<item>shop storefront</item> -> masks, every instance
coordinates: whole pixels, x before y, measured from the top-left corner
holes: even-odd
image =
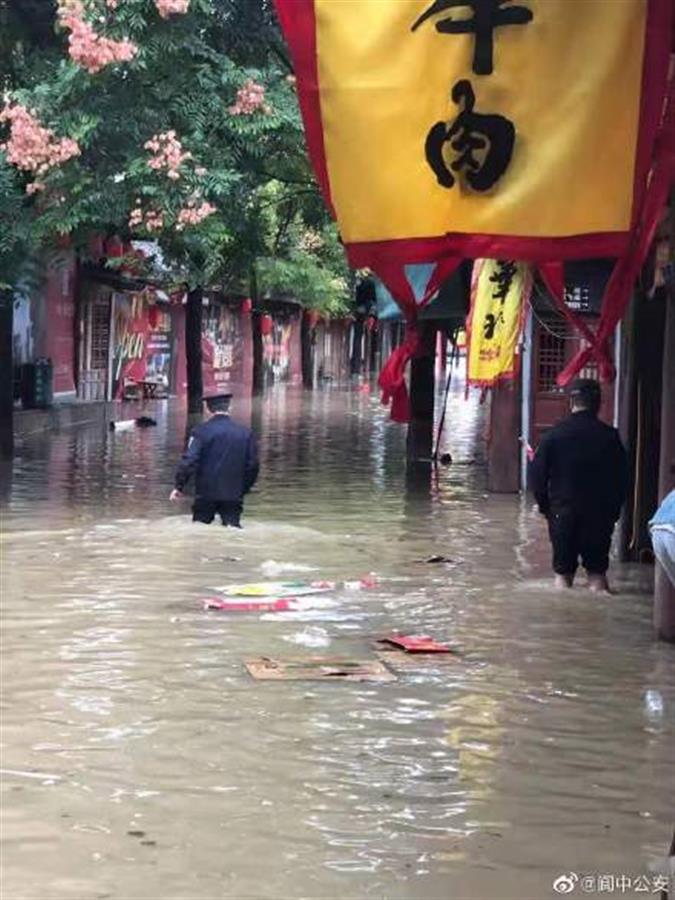
[[[151,291],[116,291],[107,286],[91,283],[84,295],[80,311],[78,396],[84,400],[116,400],[149,397],[166,397],[175,390],[175,309],[166,295]]]

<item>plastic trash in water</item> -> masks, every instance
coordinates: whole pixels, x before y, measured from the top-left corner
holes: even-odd
[[[375,574],[369,572],[369,574],[357,580],[353,580],[345,581],[343,585],[345,590],[356,591],[372,589],[378,586],[379,580]]]
[[[664,704],[663,697],[660,691],[652,689],[648,689],[645,693],[644,698],[644,707],[647,718],[654,720],[658,720],[662,718],[664,713]]]
[[[272,560],[266,560],[261,564],[260,569],[263,574],[267,577],[273,577],[284,573],[301,572],[309,572],[316,571],[315,567],[299,564],[279,562]]]
[[[283,637],[284,640],[297,645],[315,649],[329,647],[331,640],[327,631],[323,628],[316,626],[308,626],[299,632]]]
[[[285,612],[295,610],[297,607],[292,598],[268,599],[248,601],[210,597],[202,600],[204,610],[218,610],[233,613],[262,612]]]

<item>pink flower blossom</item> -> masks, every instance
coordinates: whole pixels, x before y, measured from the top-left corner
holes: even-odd
[[[167,132],[155,135],[144,144],[144,148],[154,154],[147,162],[148,167],[157,171],[166,170],[168,177],[172,180],[177,180],[181,177],[180,168],[183,162],[192,158],[191,153],[184,151],[175,131],[171,130]]]
[[[167,18],[173,14],[184,14],[188,12],[190,0],[155,0],[155,4],[159,13],[162,18]]]
[[[238,91],[235,102],[228,110],[231,115],[250,115],[259,110],[267,114],[271,113],[271,108],[265,101],[265,87],[249,78]]]
[[[179,211],[178,215],[176,228],[180,231],[184,229],[186,225],[197,225],[216,212],[216,207],[212,204],[206,201],[200,201],[198,197],[194,196],[188,200],[186,206]]]
[[[131,230],[141,227],[150,232],[160,230],[164,227],[164,217],[161,211],[151,208],[144,212],[140,206],[136,206],[129,215],[128,224]]]
[[[0,146],[6,154],[9,163],[24,171],[33,173],[38,176],[43,176],[51,169],[80,154],[80,149],[76,141],[69,138],[57,138],[52,130],[41,125],[34,112],[19,104],[6,103],[0,112],[0,124],[9,124],[9,136],[7,142]],[[45,185],[37,178],[34,183],[26,188],[26,193],[31,195],[44,189]]]
[[[58,0],[58,19],[61,26],[69,31],[68,44],[69,55],[77,63],[83,67],[91,74],[95,74],[107,66],[116,62],[129,61],[137,54],[138,46],[128,39],[117,41],[96,33],[93,27],[85,18],[85,7],[82,0]],[[110,9],[116,9],[117,0],[107,0],[107,4]]]

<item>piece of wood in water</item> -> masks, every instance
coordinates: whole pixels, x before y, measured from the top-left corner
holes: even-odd
[[[245,666],[251,676],[258,680],[309,680],[363,682],[389,682],[397,680],[395,675],[380,661],[371,659],[359,660],[330,657],[316,657],[275,659],[267,657],[245,660]]]
[[[411,672],[425,670],[436,670],[443,668],[453,667],[457,665],[457,653],[409,653],[403,650],[387,644],[375,642],[373,646],[376,657],[394,671]]]

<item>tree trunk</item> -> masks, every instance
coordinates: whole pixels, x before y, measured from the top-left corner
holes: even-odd
[[[420,325],[424,350],[424,355],[411,361],[410,390],[411,420],[408,427],[406,456],[408,467],[421,465],[430,466],[433,449],[435,377],[435,325],[427,322]]]
[[[0,456],[7,457],[12,455],[13,435],[14,378],[13,363],[13,294],[8,291],[0,291],[0,440]]]
[[[262,313],[255,311],[252,315],[252,331],[253,353],[253,374],[252,379],[254,396],[262,393],[264,388],[263,347],[261,324]]]
[[[200,286],[188,292],[186,312],[186,328],[185,332],[188,409],[188,415],[201,414],[203,399],[202,350],[203,290]]]
[[[313,331],[310,325],[309,318],[306,312],[302,314],[301,325],[301,345],[302,367],[302,378],[303,386],[308,389],[313,388]]]

